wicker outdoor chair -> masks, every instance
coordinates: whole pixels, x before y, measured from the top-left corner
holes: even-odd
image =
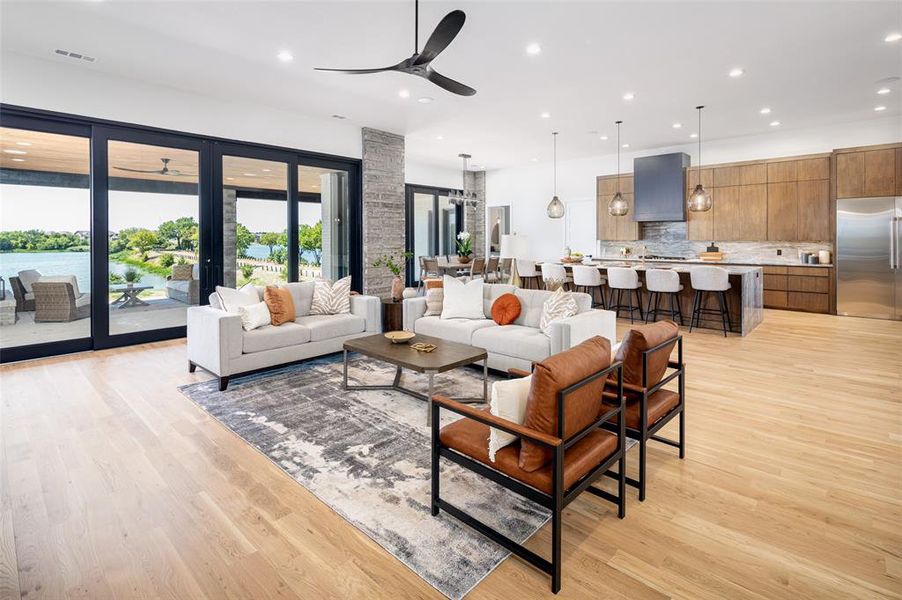
[[[72,283],[60,281],[38,281],[33,284],[35,309],[34,322],[67,322],[90,317],[90,294],[82,294],[76,295]]]

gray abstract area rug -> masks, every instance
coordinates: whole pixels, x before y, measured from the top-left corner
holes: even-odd
[[[216,380],[180,387],[182,393],[262,453],[341,516],[358,528],[445,596],[459,600],[511,554],[445,513],[433,518],[430,512],[430,431],[426,424],[426,403],[392,390],[344,391],[342,384],[342,361],[334,356],[234,379],[226,392],[219,392]],[[549,511],[451,463],[442,460],[442,497],[521,544],[548,520]],[[435,377],[436,393],[457,397],[480,397],[482,390],[481,371],[462,368]],[[395,367],[368,358],[352,356],[349,373],[352,382],[370,384],[391,383]],[[405,370],[401,383],[409,388],[427,390],[425,377]],[[443,421],[452,419],[451,413],[443,411]]]

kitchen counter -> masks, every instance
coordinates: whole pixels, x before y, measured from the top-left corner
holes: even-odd
[[[619,258],[613,257],[593,257],[592,262],[605,262],[643,263],[654,265],[689,264],[693,265],[702,264],[726,267],[730,265],[741,266],[769,266],[792,267],[822,267],[829,268],[835,266],[831,263],[819,264],[810,264],[788,261],[766,260],[761,260],[733,261],[729,260],[719,261],[704,261],[697,258],[672,261],[656,259],[650,260],[634,257]]]

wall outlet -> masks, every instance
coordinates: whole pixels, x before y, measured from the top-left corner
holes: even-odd
[[[781,256],[782,254],[782,249],[777,249],[776,252],[778,256]]]

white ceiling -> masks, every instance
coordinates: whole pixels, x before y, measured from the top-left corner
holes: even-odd
[[[696,128],[695,105],[705,103],[704,139],[728,138],[774,131],[768,123],[778,119],[786,130],[902,114],[902,86],[893,82],[890,96],[876,96],[877,79],[902,75],[902,42],[884,43],[887,33],[902,30],[902,2],[543,2],[423,1],[420,7],[420,45],[443,15],[458,7],[467,13],[466,25],[451,46],[432,64],[439,72],[478,89],[476,97],[457,97],[421,79],[396,73],[356,76],[318,73],[312,67],[367,68],[394,64],[413,52],[413,1],[311,2],[88,0],[57,2],[4,0],[2,4],[2,51],[73,63],[52,53],[57,47],[95,56],[98,62],[72,65],[219,97],[233,97],[323,118],[338,113],[354,123],[406,134],[408,155],[427,163],[457,168],[459,152],[473,153],[473,162],[490,169],[550,159],[552,130],[559,131],[559,159],[615,152],[614,120],[623,119],[623,140],[634,150],[685,143]],[[523,48],[533,41],[543,46],[540,55],[528,57]],[[282,64],[275,56],[283,48],[292,52],[294,61]],[[734,80],[726,74],[738,65],[746,74]],[[621,99],[625,91],[637,94],[631,103]],[[426,95],[436,100],[422,105],[415,98]],[[774,109],[768,116],[758,114],[763,105]],[[398,97],[401,88],[411,91],[408,100]],[[878,103],[889,107],[882,113],[873,112]]]

